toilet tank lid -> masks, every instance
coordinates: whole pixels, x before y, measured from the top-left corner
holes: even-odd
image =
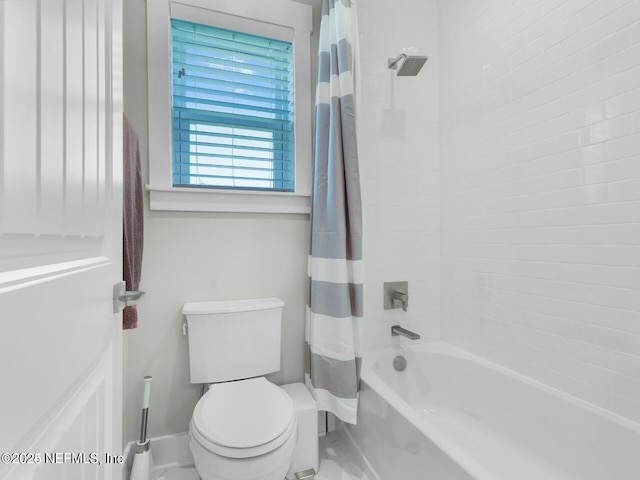
[[[280,308],[284,307],[284,301],[278,298],[265,298],[261,299],[238,300],[226,301],[220,301],[202,302],[188,303],[184,304],[182,311],[183,315],[197,315],[210,314],[229,313]]]

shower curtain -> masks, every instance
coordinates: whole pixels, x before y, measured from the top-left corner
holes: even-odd
[[[355,6],[353,0],[323,0],[317,77],[314,167],[311,224],[311,238],[309,264],[309,287],[306,330],[307,354],[304,379],[317,400],[319,409],[332,412],[345,422],[356,424],[362,346],[363,296],[362,261],[362,214],[360,184],[356,137],[354,90],[353,47],[357,40]]]

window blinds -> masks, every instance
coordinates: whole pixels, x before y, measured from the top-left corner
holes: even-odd
[[[172,119],[173,185],[178,186],[285,191],[294,191],[294,152],[292,43],[179,20],[171,19],[172,60]]]

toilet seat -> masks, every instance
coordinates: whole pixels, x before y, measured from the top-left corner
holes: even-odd
[[[292,400],[286,392],[262,377],[211,385],[208,392],[201,398],[195,408],[191,423],[191,434],[194,440],[207,450],[222,456],[232,458],[248,458],[269,453],[284,444],[296,431],[297,424],[295,411]]]

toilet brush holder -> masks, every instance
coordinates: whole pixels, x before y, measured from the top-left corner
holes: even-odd
[[[130,479],[133,480],[152,480],[152,471],[154,467],[154,463],[150,446],[150,440],[146,439],[147,431],[148,411],[150,396],[151,375],[143,377],[144,386],[143,403],[140,435],[140,439],[136,444],[135,454]]]
[[[132,480],[152,480],[152,472],[155,465],[150,447],[150,442],[148,439],[145,443],[136,442],[136,451],[130,478]]]

